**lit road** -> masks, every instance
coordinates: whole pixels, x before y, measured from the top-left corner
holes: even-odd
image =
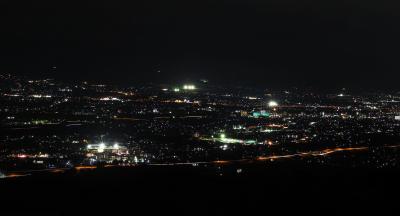
[[[322,157],[327,156],[331,154],[343,152],[351,152],[368,151],[369,147],[349,147],[347,148],[330,148],[322,150],[313,151],[282,155],[275,155],[260,157],[253,159],[227,160],[222,160],[203,162],[196,162],[174,163],[158,163],[146,164],[149,166],[170,166],[189,165],[193,166],[204,165],[226,165],[234,163],[250,163],[256,161],[273,161],[277,160],[294,158],[299,157]],[[49,169],[33,170],[17,171],[9,173],[5,176],[6,178],[27,176],[36,173],[41,172],[62,173],[68,170],[74,169],[78,172],[84,170],[93,170],[98,168],[95,166],[77,166],[73,168],[59,168]],[[390,146],[385,146],[385,148],[400,148],[400,145],[392,145]],[[106,165],[105,168],[118,167],[118,165]]]
[[[28,176],[34,173],[46,172],[57,173],[62,173],[70,169],[71,168],[55,168],[51,169],[42,169],[32,170],[16,171],[9,173],[5,176],[5,178],[9,178],[18,177]]]
[[[293,154],[281,155],[274,155],[270,156],[260,157],[253,159],[230,160],[222,160],[206,162],[198,162],[176,163],[170,163],[154,164],[150,164],[148,165],[157,166],[164,166],[185,165],[194,165],[192,166],[203,164],[219,164],[221,165],[235,163],[243,163],[257,161],[268,161],[268,160],[272,161],[282,159],[286,159],[298,157],[308,157],[327,156],[331,154],[342,152],[368,151],[368,147],[350,147],[348,148],[331,148],[322,150],[306,152],[297,153]],[[387,146],[387,148],[400,148],[400,144],[396,146]]]
[[[354,151],[363,151],[368,150],[368,147],[357,147],[353,148],[337,148],[327,149],[319,151],[315,151],[299,153],[286,155],[271,156],[261,157],[257,158],[257,160],[272,160],[289,158],[298,157],[318,156],[326,156],[335,153],[339,152]]]

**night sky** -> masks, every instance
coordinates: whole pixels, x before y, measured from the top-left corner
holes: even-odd
[[[274,87],[295,85],[328,88],[344,87],[367,88],[397,88],[400,77],[400,4],[395,1],[356,1],[348,0],[322,1],[268,0],[250,1],[220,0],[182,1],[168,0],[99,1],[32,1],[2,0],[0,4],[0,72],[5,73],[28,74],[35,77],[48,76],[65,80],[95,80],[125,84],[134,84],[152,82],[184,82],[205,78],[216,84],[241,84],[251,86]]]

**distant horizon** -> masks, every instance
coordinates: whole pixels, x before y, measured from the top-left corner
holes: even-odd
[[[369,1],[353,0],[347,1],[301,2],[292,0],[272,1],[251,0],[247,1],[212,1],[190,2],[175,0],[166,2],[157,0],[151,2],[140,0],[132,2],[112,3],[81,1],[77,4],[70,2],[45,1],[21,4],[14,1],[6,1],[2,7],[1,19],[3,47],[0,51],[0,71],[23,74],[50,75],[64,80],[79,79],[93,79],[124,84],[147,82],[175,82],[181,80],[193,80],[204,78],[219,84],[227,83],[254,86],[311,86],[319,88],[336,88],[397,89],[400,78],[398,59],[398,50],[400,50],[400,3],[385,0],[374,3]]]
[[[234,81],[226,82],[216,81],[204,78],[192,79],[173,80],[159,81],[161,80],[131,81],[105,80],[100,78],[95,79],[91,79],[75,78],[71,77],[67,78],[63,77],[52,76],[49,74],[42,74],[44,75],[36,74],[6,73],[0,73],[1,75],[8,74],[18,77],[24,77],[28,79],[54,79],[55,81],[67,83],[72,84],[85,81],[99,84],[103,84],[115,86],[126,87],[142,86],[153,85],[168,85],[172,86],[176,85],[193,84],[204,84],[201,80],[207,80],[206,86],[207,85],[215,86],[218,85],[222,87],[229,87],[236,86],[242,88],[251,88],[261,90],[271,90],[276,91],[293,89],[315,91],[319,91],[323,93],[347,92],[358,93],[372,93],[373,91],[397,93],[400,92],[400,87],[388,87],[384,88],[377,86],[373,87],[359,86],[317,86],[302,84],[270,84],[256,84],[256,85],[246,82],[242,82]]]

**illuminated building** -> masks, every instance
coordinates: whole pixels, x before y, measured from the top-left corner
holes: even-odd
[[[253,112],[252,115],[254,118],[259,118],[261,116],[260,112]]]
[[[87,158],[91,159],[91,161],[103,161],[107,162],[120,161],[124,161],[128,160],[129,152],[127,148],[116,143],[113,145],[106,145],[105,143],[102,143],[98,144],[89,144],[86,149],[87,151]]]
[[[246,111],[242,111],[244,110],[240,111],[241,118],[242,117],[247,117],[248,116],[248,112]]]
[[[270,117],[270,113],[269,113],[264,110],[260,110],[262,111],[257,111],[252,113],[252,115],[254,118],[265,117]]]

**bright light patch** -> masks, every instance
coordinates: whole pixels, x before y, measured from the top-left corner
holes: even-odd
[[[278,105],[279,104],[275,101],[270,101],[268,104],[269,107],[277,107]]]
[[[194,90],[197,88],[193,85],[184,85],[183,88],[185,90]]]
[[[102,101],[120,101],[120,99],[115,97],[105,97],[100,99]]]

